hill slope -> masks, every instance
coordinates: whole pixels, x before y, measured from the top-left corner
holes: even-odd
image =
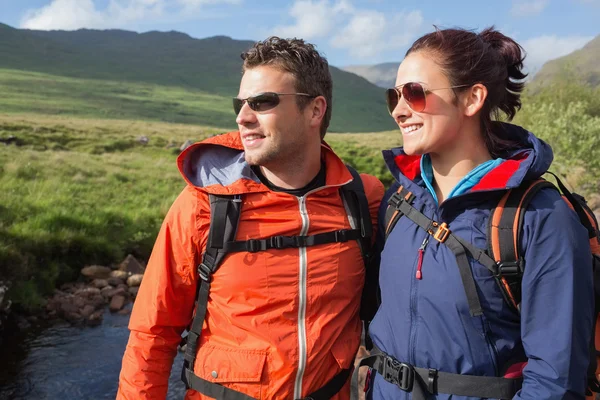
[[[0,23],[0,69],[39,72],[45,74],[65,77],[123,82],[126,87],[129,83],[158,85],[215,95],[227,100],[237,94],[241,72],[240,54],[251,45],[251,41],[242,41],[220,36],[197,40],[180,32],[154,32],[140,33],[118,30],[38,31],[16,29]],[[331,67],[331,71],[334,81],[334,108],[331,130],[341,132],[379,131],[393,129],[394,125],[386,112],[384,97],[381,89],[356,75]],[[234,126],[233,113],[229,113],[231,120],[225,127]],[[10,81],[4,80],[3,85],[11,86]],[[155,114],[156,119],[163,119],[161,114]],[[73,93],[75,98],[82,98],[77,93]],[[61,93],[62,98],[70,94]],[[220,112],[230,112],[225,108]]]
[[[574,81],[595,87],[600,86],[600,34],[582,48],[562,57],[546,62],[532,80],[531,85],[533,88],[549,85],[557,81]]]
[[[368,81],[381,87],[388,88],[395,86],[395,83],[397,71],[400,62],[388,62],[390,63],[385,63],[373,65],[363,65],[349,66],[342,68],[346,71],[354,73],[367,79]]]

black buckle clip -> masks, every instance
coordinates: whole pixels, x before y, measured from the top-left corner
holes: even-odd
[[[335,241],[339,243],[343,243],[348,241],[348,234],[347,236],[348,231],[346,230],[337,230],[339,231],[334,231],[334,233]]]
[[[387,355],[384,360],[382,375],[385,380],[398,386],[402,390],[408,392],[412,391],[414,380],[414,368],[409,364],[401,362]]]
[[[202,280],[207,281],[205,282],[210,282],[211,274],[212,276],[212,271],[210,267],[208,266],[203,262],[198,266],[198,273]]]
[[[521,259],[517,261],[509,261],[501,262],[497,263],[498,270],[497,272],[497,276],[502,277],[509,277],[522,276],[524,271],[524,261],[525,260]]]
[[[397,209],[399,209],[400,206],[405,200],[404,196],[401,195],[401,193],[395,192],[388,200],[388,204],[392,206]]]
[[[247,242],[247,251],[251,253],[255,253],[259,251],[260,251],[260,241],[256,239],[249,239]]]

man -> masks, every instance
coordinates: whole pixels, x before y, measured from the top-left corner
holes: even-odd
[[[206,315],[198,324],[197,346],[188,342],[184,380],[188,386],[186,399],[298,399],[307,397],[349,399],[350,384],[347,378],[359,345],[361,326],[358,313],[365,268],[358,240],[351,240],[309,245],[303,242],[294,247],[257,249],[233,252],[224,257],[217,270],[199,278],[196,266],[202,262],[200,273],[206,270],[211,214],[209,195],[233,195],[242,208],[234,239],[246,245],[255,239],[275,237],[308,237],[352,228],[339,188],[354,179],[344,164],[322,140],[331,119],[332,83],[327,61],[309,44],[297,39],[287,40],[273,37],[256,44],[243,55],[243,76],[234,106],[239,131],[211,138],[187,148],[178,159],[178,165],[188,185],[174,203],[164,221],[147,268],[130,320],[130,339],[124,356],[118,395],[119,399],[156,399],[165,397],[170,370],[183,331],[192,321],[197,291],[211,290],[206,301],[197,301],[206,305]],[[373,176],[362,175],[371,220],[374,226],[378,206],[383,194],[383,185]]]

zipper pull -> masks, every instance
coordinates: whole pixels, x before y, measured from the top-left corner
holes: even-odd
[[[423,262],[424,252],[429,240],[429,235],[427,235],[418,250],[418,262],[416,274],[416,279],[421,280],[422,278],[422,266]]]

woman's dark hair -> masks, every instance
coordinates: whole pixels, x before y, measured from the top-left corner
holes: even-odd
[[[489,152],[495,158],[516,145],[514,141],[502,136],[502,132],[494,128],[493,120],[498,119],[503,112],[510,121],[521,107],[520,93],[525,89],[523,80],[527,75],[522,72],[524,56],[524,50],[517,42],[496,30],[492,26],[479,33],[463,29],[438,29],[416,40],[406,54],[424,51],[432,53],[436,62],[444,71],[452,86],[482,84],[486,86],[488,94],[481,112],[481,129]]]
[[[251,48],[240,55],[243,60],[242,71],[260,66],[269,65],[276,66],[292,74],[295,78],[295,89],[299,92],[306,93],[317,96],[323,96],[327,103],[327,108],[320,127],[321,139],[325,136],[331,118],[332,108],[332,92],[333,84],[326,58],[319,53],[312,44],[308,43],[301,39],[284,39],[273,36],[263,41],[256,42]],[[312,99],[302,96],[297,96],[296,100],[299,108],[303,110]]]

